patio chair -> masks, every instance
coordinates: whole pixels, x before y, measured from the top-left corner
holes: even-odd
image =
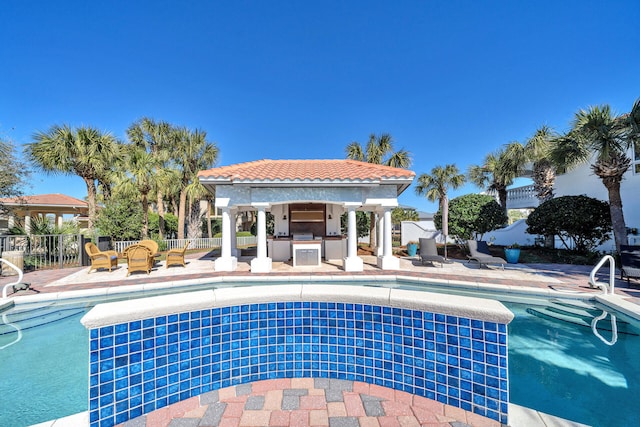
[[[484,265],[488,266],[490,264],[500,264],[504,271],[504,265],[507,262],[502,258],[493,256],[490,252],[486,241],[468,240],[467,243],[469,248],[470,254],[468,256],[469,262],[473,261],[478,262],[481,268]]]
[[[446,260],[442,255],[438,255],[436,243],[435,239],[429,238],[419,238],[419,255],[421,259],[422,265],[424,265],[428,262],[435,266],[434,262],[439,262],[441,269]]]
[[[118,257],[116,252],[112,250],[102,251],[92,242],[87,242],[85,245],[85,250],[89,257],[91,261],[91,265],[89,270],[89,274],[92,270],[107,269],[111,272],[112,268],[117,268],[118,262]]]
[[[156,256],[158,254],[158,250],[159,248],[158,243],[153,240],[147,239],[140,241],[139,244],[147,247],[151,252],[152,256]]]
[[[630,278],[640,280],[640,246],[620,245],[621,273],[621,281],[626,276],[628,284],[630,282]]]
[[[154,261],[154,257],[148,247],[140,244],[137,244],[130,246],[126,249],[127,267],[128,271],[127,276],[136,271],[143,271],[149,274],[153,267]]]
[[[191,242],[187,242],[183,248],[174,249],[168,250],[166,257],[166,269],[171,265],[181,265],[186,267],[184,256],[187,249],[190,243]]]

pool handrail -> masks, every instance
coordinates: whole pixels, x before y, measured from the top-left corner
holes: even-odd
[[[609,313],[603,309],[602,312],[599,316],[594,317],[591,323],[592,333],[604,343],[609,346],[613,346],[618,340],[616,316],[612,314],[610,315],[611,327],[612,336],[610,341],[606,339],[597,331],[597,323],[601,320],[605,318]]]
[[[0,257],[0,263],[4,262],[6,264],[10,267],[17,271],[18,275],[18,278],[16,282],[11,282],[7,284],[3,287],[2,296],[3,300],[7,298],[7,290],[9,286],[13,286],[17,285],[21,283],[23,278],[23,271],[12,263]]]
[[[603,290],[603,294],[605,295],[609,294],[613,295],[615,290],[615,259],[610,255],[605,255],[592,270],[590,274],[589,283],[591,287],[597,287]],[[610,267],[609,283],[607,288],[607,284],[598,283],[595,276],[597,272],[608,260]]]

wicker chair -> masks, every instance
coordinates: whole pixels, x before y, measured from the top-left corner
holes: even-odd
[[[148,248],[151,252],[152,256],[156,256],[158,254],[158,250],[159,248],[158,243],[152,240],[147,239],[139,242],[139,245],[142,245]]]
[[[136,244],[128,247],[126,250],[127,266],[128,270],[127,275],[128,276],[135,271],[143,271],[149,274],[153,267],[154,261],[154,257],[148,247],[140,244]]]
[[[93,270],[107,269],[111,272],[112,268],[117,268],[118,262],[118,257],[116,252],[112,250],[104,251],[100,251],[98,247],[92,242],[87,242],[85,245],[85,250],[90,258],[91,262],[89,273]]]
[[[187,249],[190,243],[191,242],[187,242],[183,248],[179,249],[172,249],[167,252],[166,259],[166,269],[171,265],[181,265],[186,267],[184,256]]]

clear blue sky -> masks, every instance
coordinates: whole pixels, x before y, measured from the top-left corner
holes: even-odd
[[[0,137],[12,140],[18,147],[31,141],[32,135],[55,124],[91,125],[124,139],[127,126],[143,116],[205,130],[220,149],[219,166],[261,159],[296,159],[345,158],[345,147],[354,140],[365,144],[370,133],[391,133],[397,147],[411,151],[415,174],[428,173],[434,166],[455,163],[463,172],[508,141],[524,141],[543,123],[565,132],[577,109],[607,103],[618,113],[628,112],[640,92],[640,1],[610,1],[330,1],[39,1],[5,0],[0,5]],[[87,190],[80,178],[35,174],[26,194],[62,192],[82,199]],[[430,213],[438,208],[409,188],[399,202]],[[451,193],[453,197],[478,190],[470,185]]]

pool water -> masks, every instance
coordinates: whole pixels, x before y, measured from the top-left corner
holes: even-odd
[[[615,345],[608,346],[595,336],[589,328],[561,321],[535,316],[526,310],[531,305],[504,303],[517,316],[509,326],[509,366],[511,402],[543,412],[593,426],[621,426],[640,425],[640,414],[633,403],[640,392],[640,364],[636,362],[640,352],[640,336],[621,332]],[[0,426],[25,426],[85,411],[88,400],[88,332],[78,321],[90,307],[83,305],[73,306],[65,305],[63,311],[53,315],[51,311],[61,309],[51,306],[44,315],[39,313],[46,323],[40,326],[23,329],[21,341],[0,350]],[[0,348],[17,338],[12,328],[5,326],[0,329]],[[603,336],[610,337],[610,331],[601,331]],[[603,326],[610,324],[607,318],[601,322]],[[632,326],[631,332],[640,333]]]

